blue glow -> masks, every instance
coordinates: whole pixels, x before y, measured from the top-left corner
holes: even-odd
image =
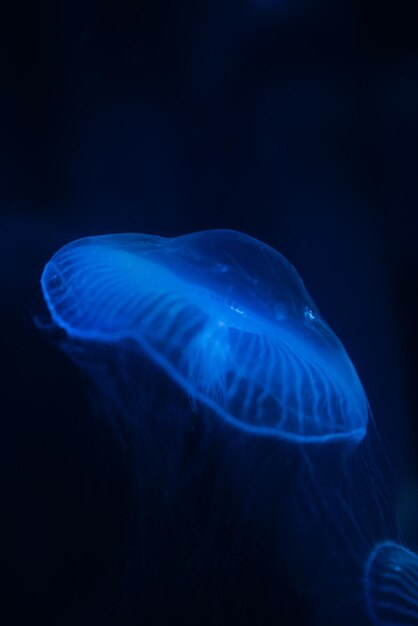
[[[54,322],[72,337],[109,343],[132,339],[188,393],[193,402],[208,406],[224,419],[242,429],[305,443],[346,439],[361,439],[366,432],[368,416],[367,400],[354,368],[341,343],[323,320],[295,269],[284,257],[267,245],[236,231],[217,230],[170,238],[138,234],[126,234],[91,237],[72,242],[57,252],[46,266],[42,278],[43,293]]]
[[[370,619],[378,626],[412,626],[418,624],[418,555],[403,547],[393,542],[383,542],[374,548],[367,562],[365,573],[365,588],[366,598]]]

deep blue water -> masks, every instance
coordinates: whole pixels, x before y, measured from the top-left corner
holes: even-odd
[[[165,465],[145,495],[146,514],[140,509],[133,451],[126,432],[115,434],[114,424],[98,418],[97,397],[49,328],[39,329],[48,320],[39,282],[45,264],[61,246],[79,237],[122,232],[148,233],[168,237],[214,228],[229,228],[245,232],[279,250],[298,270],[327,323],[344,344],[364,386],[387,459],[384,464],[386,490],[409,547],[418,548],[417,303],[418,36],[414,9],[405,1],[387,7],[372,0],[334,3],[323,0],[155,3],[103,2],[26,3],[8,8],[2,21],[3,65],[0,136],[1,395],[2,399],[1,482],[3,531],[1,548],[5,581],[2,587],[1,621],[5,626],[39,621],[46,625],[207,623],[254,625],[319,623],[313,601],[296,586],[289,556],[271,560],[272,530],[263,528],[263,512],[252,517],[238,541],[226,520],[242,520],[240,507],[228,506],[228,488],[213,509],[204,498],[196,503],[194,529],[186,525],[193,488],[184,487],[174,508],[167,508],[163,500]],[[214,446],[201,484],[208,490],[220,468]],[[202,538],[198,522],[212,518],[216,534]],[[136,534],[138,527],[145,528],[146,559]],[[192,466],[196,447],[192,440],[187,460]],[[271,485],[265,494],[270,504],[276,493]]]

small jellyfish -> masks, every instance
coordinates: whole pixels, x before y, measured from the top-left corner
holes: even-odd
[[[369,615],[372,623],[378,626],[413,626],[418,624],[418,555],[406,548],[394,542],[386,541],[376,545],[367,559],[364,577],[364,588]]]
[[[321,317],[296,270],[283,256],[264,243],[238,232],[226,230],[213,230],[171,238],[138,234],[126,234],[89,237],[72,242],[58,251],[46,265],[42,278],[42,290],[54,323],[76,339],[113,343],[124,341],[134,342],[146,357],[159,366],[186,391],[194,404],[207,407],[224,420],[243,430],[303,443],[311,443],[344,439],[361,440],[367,431],[368,405],[364,391],[353,366],[341,343]]]

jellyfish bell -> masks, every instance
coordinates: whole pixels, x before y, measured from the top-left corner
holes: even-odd
[[[374,626],[412,626],[418,623],[418,555],[414,552],[393,541],[387,541],[375,544],[367,560],[364,575],[364,589],[369,616]]]
[[[227,230],[213,230],[171,238],[138,234],[126,234],[89,237],[72,242],[57,252],[47,264],[42,276],[42,288],[53,322],[72,338],[110,343],[129,340],[185,390],[194,403],[207,407],[224,420],[242,430],[303,443],[363,439],[367,429],[368,407],[366,396],[353,366],[341,343],[323,320],[297,272],[283,256],[269,246],[241,233]]]

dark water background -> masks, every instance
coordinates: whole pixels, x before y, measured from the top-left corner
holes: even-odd
[[[362,379],[386,450],[396,471],[394,503],[410,545],[418,545],[418,296],[418,19],[415,4],[404,0],[387,5],[376,1],[291,0],[98,2],[74,0],[67,2],[27,2],[9,5],[1,20],[0,174],[1,362],[2,433],[0,444],[2,534],[0,547],[3,575],[0,622],[6,626],[30,622],[56,626],[130,623],[189,623],[187,614],[176,618],[174,598],[151,619],[154,597],[144,609],[148,622],[130,610],[120,618],[120,598],[124,596],[124,562],[131,507],[129,465],[114,443],[111,432],[94,422],[85,389],[75,368],[34,326],[33,316],[43,311],[38,282],[44,264],[57,248],[76,237],[111,232],[146,232],[169,236],[210,228],[235,228],[262,239],[282,252],[297,268],[323,314],[346,347]],[[256,584],[245,589],[259,613],[242,624],[310,623],[311,612],[283,581],[282,614],[273,620]],[[198,597],[210,605],[212,589]]]

